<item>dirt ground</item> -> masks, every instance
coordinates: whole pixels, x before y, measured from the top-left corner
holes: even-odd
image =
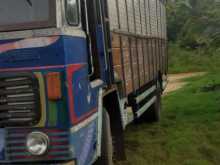
[[[175,91],[182,88],[183,87],[188,83],[183,81],[184,79],[196,76],[201,76],[207,73],[203,72],[198,72],[196,73],[188,73],[172,74],[168,75],[168,84],[166,89],[164,93],[164,95],[166,95],[171,92]]]

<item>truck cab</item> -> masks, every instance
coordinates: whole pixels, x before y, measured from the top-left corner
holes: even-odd
[[[18,1],[10,0],[2,0],[0,4],[0,94],[0,164],[27,163],[63,163],[75,160],[80,164],[89,164],[94,161],[98,145],[97,140],[98,119],[97,114],[100,109],[99,105],[102,86],[108,83],[107,79],[102,79],[105,74],[108,70],[104,51],[103,32],[101,24],[94,19],[94,12],[89,14],[87,8],[87,1],[71,0],[22,0]],[[103,66],[98,68],[94,70],[94,65]],[[94,60],[94,54],[100,60]],[[95,119],[90,122],[88,122],[88,118]]]

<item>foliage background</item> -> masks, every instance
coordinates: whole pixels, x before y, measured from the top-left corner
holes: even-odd
[[[211,69],[215,69],[212,64],[220,61],[220,0],[168,0],[167,3],[168,30],[170,62],[170,72],[173,73],[183,72],[200,71],[206,71]]]

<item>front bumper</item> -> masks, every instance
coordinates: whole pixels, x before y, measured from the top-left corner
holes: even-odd
[[[70,148],[69,139],[69,130],[63,129],[56,129],[34,128],[9,128],[7,129],[0,129],[0,164],[13,164],[17,163],[24,164],[32,164],[36,163],[45,164],[62,164],[65,162],[72,160],[73,154]],[[31,133],[32,132],[42,132],[49,136],[50,142],[49,147],[47,153],[41,156],[34,156],[29,153],[26,146],[26,140],[29,133]]]

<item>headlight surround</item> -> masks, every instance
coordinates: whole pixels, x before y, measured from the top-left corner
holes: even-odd
[[[26,145],[28,150],[32,155],[39,156],[43,155],[48,151],[49,143],[49,137],[45,134],[41,132],[33,132],[31,133],[27,136],[27,138]]]

